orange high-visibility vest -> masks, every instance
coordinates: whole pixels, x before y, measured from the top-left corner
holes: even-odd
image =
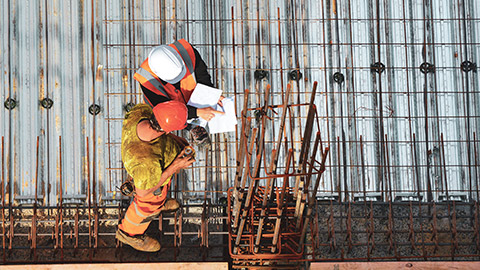
[[[193,48],[190,43],[183,39],[181,39],[168,46],[173,48],[179,53],[183,60],[187,69],[185,76],[180,80],[180,89],[176,89],[173,85],[169,83],[163,84],[159,78],[153,73],[148,64],[148,58],[142,63],[140,67],[134,75],[134,79],[146,88],[156,94],[166,97],[171,100],[175,100],[183,103],[187,103],[196,85],[195,74],[194,76],[195,64],[195,54]],[[152,106],[152,103],[144,96],[146,101]]]

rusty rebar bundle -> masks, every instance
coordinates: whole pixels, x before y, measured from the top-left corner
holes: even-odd
[[[322,147],[320,132],[316,132],[313,150],[310,152],[311,135],[319,126],[315,104],[315,95],[317,85],[315,81],[309,104],[289,104],[291,85],[287,86],[286,96],[282,98],[285,104],[277,105],[269,105],[270,85],[266,87],[263,106],[242,111],[243,122],[247,122],[249,118],[254,118],[259,127],[251,130],[245,128],[241,134],[242,138],[251,138],[249,147],[244,143],[240,142],[242,148],[238,150],[247,153],[245,162],[239,159],[238,163],[244,164],[244,168],[238,168],[237,175],[240,175],[240,170],[244,170],[242,181],[235,181],[235,186],[231,188],[228,196],[230,251],[232,258],[237,260],[264,259],[299,259],[303,257],[303,246],[316,202],[316,195],[322,174],[325,170],[325,164],[328,153],[328,147]],[[292,148],[282,150],[282,145],[291,146],[295,144],[288,139],[294,136],[295,117],[293,107],[308,106],[308,115],[303,134],[303,139],[298,149]],[[282,109],[278,139],[270,142],[265,141],[265,130],[271,119],[270,115],[273,108]],[[286,161],[283,173],[277,173],[279,153],[284,153]],[[301,153],[297,165],[292,154],[297,151]],[[248,189],[244,189],[240,182],[248,184]],[[312,182],[315,188],[309,189]],[[317,151],[320,147],[320,153],[317,157]],[[284,129],[286,124],[290,129]],[[297,170],[290,170],[296,166]]]

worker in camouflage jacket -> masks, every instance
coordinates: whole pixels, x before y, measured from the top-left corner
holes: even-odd
[[[121,153],[124,166],[128,173],[133,179],[135,190],[134,198],[120,224],[115,236],[119,241],[129,245],[140,251],[155,252],[160,250],[161,246],[159,242],[153,238],[144,234],[151,221],[163,211],[176,211],[179,207],[179,203],[174,199],[167,199],[167,195],[173,174],[191,165],[195,160],[194,155],[185,155],[185,148],[188,144],[186,140],[169,133],[169,126],[163,127],[158,123],[157,119],[160,112],[145,104],[137,104],[131,111],[127,113],[123,122]],[[187,109],[179,112],[178,118],[186,119]]]

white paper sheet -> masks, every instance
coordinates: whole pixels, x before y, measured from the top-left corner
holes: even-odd
[[[198,108],[202,108],[211,107],[216,108],[219,99],[222,93],[222,90],[215,88],[199,83],[198,82],[187,104],[194,107]],[[191,124],[206,127],[208,122],[201,118],[197,118],[187,121]]]
[[[214,107],[216,110],[226,112],[222,115],[218,114],[208,122],[209,132],[211,134],[221,133],[226,132],[231,132],[235,131],[235,127],[237,123],[237,119],[235,113],[235,106],[234,99],[231,97],[222,99],[223,108],[217,104],[218,105]]]
[[[215,107],[222,93],[222,90],[216,88],[210,87],[206,85],[198,83],[193,91],[193,92],[187,104],[188,105],[198,108]]]

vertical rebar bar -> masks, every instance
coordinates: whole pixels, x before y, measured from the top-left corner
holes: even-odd
[[[258,182],[256,178],[259,177],[260,167],[264,150],[264,145],[266,126],[266,119],[267,115],[268,103],[270,95],[270,85],[267,85],[265,93],[264,104],[261,113],[261,127],[259,131],[261,133],[259,139],[257,148],[257,152],[253,169],[249,174],[250,176],[250,184],[245,201],[244,208],[242,212],[242,216],[241,216],[234,248],[233,251],[235,255],[238,251],[238,247],[243,232],[249,208],[251,207],[252,200],[252,196],[256,193]]]
[[[281,191],[280,196],[277,203],[277,213],[275,225],[274,229],[274,233],[272,241],[272,245],[271,252],[274,253],[276,252],[279,237],[281,222],[283,217],[283,213],[285,202],[284,203],[285,197],[286,189],[288,185],[289,177],[290,166],[292,162],[293,158],[293,149],[289,149],[285,167],[285,173],[283,174],[287,175],[284,177]]]
[[[325,170],[325,164],[329,149],[327,146],[322,154],[321,166],[319,169],[314,188],[311,194],[308,199],[308,206],[306,216],[301,233],[299,244],[299,249],[296,251],[300,252],[303,248],[303,245],[305,240],[307,225],[309,224],[312,212],[316,204],[316,194],[318,189],[320,178],[321,180],[322,175]],[[315,143],[314,150],[312,154],[311,164],[312,168],[314,163],[316,154],[316,150],[320,141],[320,132],[317,132],[317,137]],[[308,184],[305,186],[308,187]],[[311,174],[311,170],[309,173]],[[308,195],[308,190],[307,193]]]
[[[6,261],[6,231],[5,224],[6,226],[5,211],[5,155],[4,136],[2,136],[1,145],[2,166],[1,169],[1,180],[2,210],[1,212],[2,216],[2,244],[3,250],[2,254],[4,264]]]
[[[250,161],[255,143],[257,134],[257,128],[253,128],[251,138],[253,139],[250,141],[250,145],[248,149],[249,150],[244,150],[248,153],[246,153],[246,159],[247,163],[244,167],[243,170],[243,174],[241,186],[238,188],[243,191],[242,192],[243,193],[237,193],[237,197],[235,198],[234,199],[234,207],[232,215],[234,216],[233,228],[235,229],[238,227],[238,223],[240,219],[240,212],[242,203],[243,202],[239,200],[244,197],[243,190],[245,186],[245,185],[248,173],[250,169]]]
[[[31,246],[33,253],[34,260],[37,260],[37,255],[36,251],[37,245],[37,212],[38,190],[38,181],[39,159],[39,136],[37,136],[36,149],[36,157],[35,176],[34,180],[35,192],[35,197],[33,207],[32,223],[31,234],[31,242],[32,240]]]
[[[57,238],[57,248],[58,246],[58,240],[59,240],[61,259],[63,260],[64,256],[64,252],[63,247],[64,247],[63,236],[63,167],[62,154],[63,156],[62,149],[62,136],[59,136],[59,186],[58,195],[59,193],[59,198],[57,202],[59,221],[60,230],[59,231],[60,236],[59,237],[60,239]]]
[[[233,76],[233,87],[234,99],[234,103],[237,104],[237,75],[236,58],[235,49],[236,51],[235,34],[235,21],[234,12],[234,8],[232,5],[231,10],[232,38],[232,56]],[[235,141],[239,141],[238,134],[238,128],[236,128],[235,131]],[[238,110],[236,105],[235,108],[235,115],[238,115]],[[246,92],[244,95],[244,100],[248,98],[248,94]],[[238,147],[237,152],[238,153],[239,152],[239,148]],[[242,121],[242,128],[244,127]]]
[[[274,149],[276,150],[275,154],[273,156],[273,165],[272,170],[269,172],[273,174],[277,171],[276,170],[278,162],[278,158],[280,151],[281,147],[282,139],[284,139],[284,134],[286,135],[285,127],[285,123],[287,114],[287,109],[289,101],[291,86],[290,84],[287,84],[287,88],[286,90],[285,97],[282,96],[283,103],[282,108],[282,112],[279,129],[278,137],[275,145],[276,145]],[[286,153],[287,149],[285,149]]]
[[[247,112],[249,97],[249,90],[246,88],[245,93],[243,108],[241,118],[241,123],[242,129],[240,136],[240,141],[238,145],[236,159],[236,169],[234,183],[233,196],[235,201],[234,208],[239,208],[240,184],[245,181],[245,177],[242,177],[242,173],[245,169],[244,163],[246,158],[248,154],[247,145],[248,131],[250,128],[250,122],[247,118]],[[257,135],[253,131],[252,135],[253,137]],[[234,214],[235,215],[238,213],[235,209]],[[250,147],[254,147],[252,142]],[[251,142],[255,140],[253,139]],[[237,216],[234,217],[237,218]]]

